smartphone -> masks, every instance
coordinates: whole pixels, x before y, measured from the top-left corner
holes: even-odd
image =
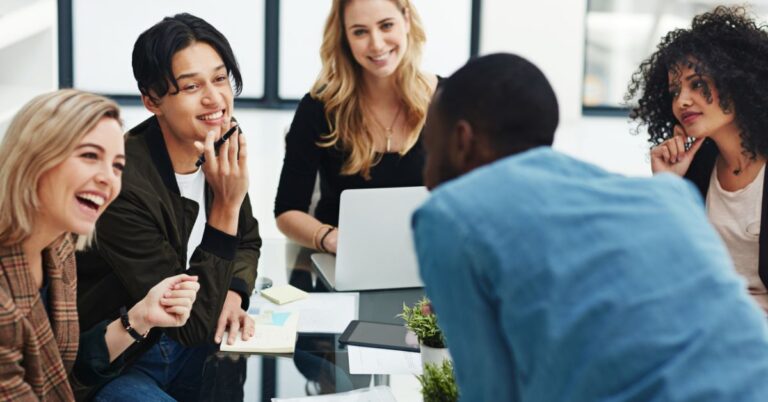
[[[339,339],[340,344],[398,350],[412,352],[417,352],[420,350],[418,345],[408,343],[406,340],[407,332],[407,328],[402,325],[388,324],[382,323],[353,320],[348,326],[342,334]]]
[[[232,117],[231,121],[236,124],[226,131],[224,135],[217,140],[214,144],[214,150],[217,156],[218,155],[218,151],[221,146],[228,140],[235,131],[238,131],[238,133],[243,133],[239,125],[234,117]],[[204,154],[201,154],[196,163],[196,167],[200,167],[205,161],[205,157]]]

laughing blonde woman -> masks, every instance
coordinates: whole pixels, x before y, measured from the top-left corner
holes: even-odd
[[[76,306],[75,248],[91,236],[97,219],[120,191],[122,170],[126,162],[118,107],[113,101],[96,95],[69,89],[42,95],[32,100],[21,109],[10,124],[0,146],[3,157],[0,161],[0,400],[25,400],[66,401],[75,400],[68,378],[74,368],[73,382],[77,383],[107,377],[115,368],[109,366],[130,346],[140,341],[152,327],[182,326],[187,320],[199,286],[195,277],[184,275],[169,278],[152,288],[144,299],[123,313],[122,319],[106,321],[81,334]]]

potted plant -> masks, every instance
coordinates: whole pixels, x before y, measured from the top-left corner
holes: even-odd
[[[442,363],[436,365],[431,363],[425,365],[423,375],[416,376],[422,387],[421,391],[424,402],[453,402],[458,401],[459,397],[458,388],[454,376],[452,362],[445,359]]]
[[[432,310],[430,302],[425,296],[412,307],[403,304],[403,312],[397,315],[405,321],[406,327],[413,331],[419,340],[422,360],[422,364],[433,363],[440,364],[445,360],[452,360],[446,346],[446,342],[442,332],[438,325],[436,314]]]

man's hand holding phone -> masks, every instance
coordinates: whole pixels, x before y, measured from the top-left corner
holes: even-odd
[[[206,136],[205,143],[195,142],[195,146],[199,152],[205,156],[205,161],[202,165],[204,175],[214,194],[211,210],[208,221],[211,226],[221,231],[232,235],[236,235],[240,207],[248,190],[247,150],[245,138],[240,129],[236,129],[227,140],[222,142],[217,152],[215,145],[217,139],[238,123],[234,122],[227,122],[220,130],[212,130]]]
[[[652,148],[650,154],[652,171],[654,174],[662,172],[670,172],[680,176],[684,176],[690,166],[693,158],[700,148],[705,138],[697,138],[691,143],[689,148],[686,150],[686,140],[688,137],[683,127],[677,124],[674,128],[674,133],[673,137]]]

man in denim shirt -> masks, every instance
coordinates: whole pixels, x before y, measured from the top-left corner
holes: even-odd
[[[706,220],[701,199],[691,184],[671,175],[643,178],[625,178],[550,150],[559,115],[555,94],[542,72],[522,57],[498,53],[471,61],[444,82],[431,104],[424,135],[427,160],[424,173],[427,186],[434,189],[433,195],[414,215],[413,224],[421,274],[450,346],[462,400],[476,401],[768,401],[765,384],[768,373],[768,333],[764,317],[744,292],[744,284],[736,275],[723,244]]]

